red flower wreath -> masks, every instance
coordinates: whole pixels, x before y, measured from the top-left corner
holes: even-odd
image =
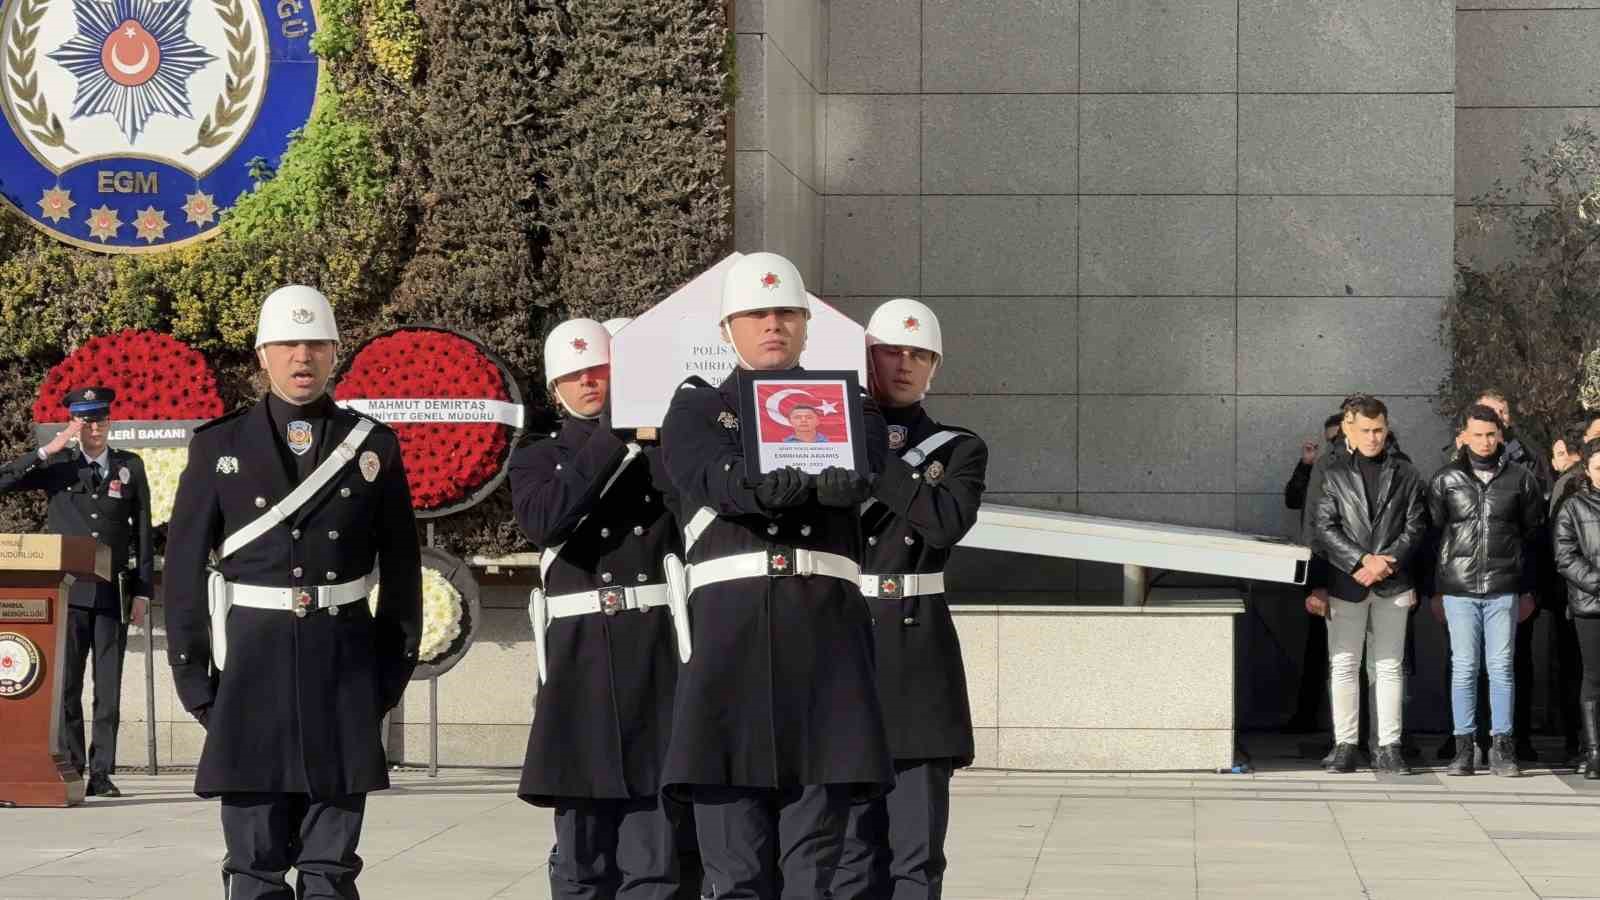
[[[100,385],[116,392],[111,414],[112,420],[131,421],[158,420],[206,420],[223,414],[224,408],[215,376],[203,355],[171,336],[151,331],[129,330],[91,339],[50,370],[39,389],[33,409],[33,420],[38,423],[65,423],[70,415],[61,402],[67,392],[80,388]]]
[[[335,400],[378,399],[479,399],[511,401],[507,374],[473,341],[452,333],[433,329],[407,328],[376,337],[359,349],[335,388]],[[420,512],[440,509],[463,501],[498,474],[509,454],[510,428],[495,422],[451,423],[390,423],[399,438],[414,508]]]

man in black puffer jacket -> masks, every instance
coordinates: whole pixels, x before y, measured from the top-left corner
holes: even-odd
[[[1411,563],[1428,530],[1424,483],[1413,466],[1387,447],[1388,410],[1381,400],[1363,395],[1344,410],[1342,430],[1352,453],[1332,455],[1325,467],[1322,489],[1312,513],[1317,542],[1328,562],[1328,619],[1333,712],[1336,746],[1329,772],[1354,772],[1359,732],[1358,672],[1369,630],[1372,637],[1379,736],[1374,769],[1395,774],[1410,774],[1401,751],[1403,665],[1407,619],[1416,599]]]
[[[1544,524],[1545,506],[1541,485],[1531,472],[1506,458],[1502,441],[1504,430],[1498,413],[1480,403],[1469,408],[1463,420],[1465,441],[1456,458],[1432,477],[1428,494],[1430,517],[1440,536],[1432,606],[1435,617],[1448,624],[1451,645],[1452,705],[1457,752],[1447,771],[1453,775],[1471,775],[1474,769],[1472,736],[1476,729],[1476,699],[1479,651],[1481,645],[1490,678],[1491,733],[1491,771],[1497,775],[1518,776],[1512,725],[1514,687],[1513,646],[1517,623],[1534,613],[1537,578],[1536,542]]]

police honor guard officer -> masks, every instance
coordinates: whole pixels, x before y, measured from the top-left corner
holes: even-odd
[[[858,507],[867,494],[867,474],[833,468],[814,476],[783,468],[748,486],[755,462],[744,458],[738,428],[740,370],[795,371],[805,340],[809,305],[799,273],[790,261],[771,253],[752,253],[730,266],[721,292],[723,337],[733,345],[741,367],[716,388],[692,377],[676,391],[662,431],[667,468],[683,499],[690,570],[694,655],[680,672],[665,789],[692,799],[705,877],[718,898],[823,897],[842,848],[849,803],[882,792],[893,776],[874,679],[871,624],[859,590],[861,547]],[[884,420],[869,398],[864,398],[864,431],[872,470],[881,466],[886,439]]]
[[[194,789],[202,797],[220,796],[227,853],[222,866],[230,900],[295,897],[283,880],[286,868],[296,867],[298,896],[354,898],[361,861],[356,852],[367,792],[388,787],[386,758],[380,739],[380,719],[399,701],[415,665],[421,629],[420,558],[415,523],[397,437],[386,425],[334,405],[326,393],[339,337],[329,301],[312,287],[290,286],[272,293],[261,309],[255,346],[272,391],[252,406],[205,424],[193,437],[172,520],[166,567],[170,664],[180,701],[207,729]],[[375,579],[383,584],[376,612],[366,602]]]
[[[972,432],[937,423],[921,404],[942,357],[941,326],[931,310],[915,300],[896,299],[881,305],[868,324],[873,390],[888,422],[891,455],[862,513],[866,547],[862,588],[875,622],[878,686],[895,766],[895,787],[884,797],[853,808],[844,856],[832,887],[837,898],[934,898],[942,896],[951,771],[971,764],[974,753],[971,714],[959,640],[946,600],[943,570],[952,549],[974,524],[984,487],[988,455],[986,444]]]
[[[121,674],[130,620],[141,624],[154,585],[149,486],[140,456],[106,446],[114,392],[104,387],[88,387],[69,392],[63,400],[71,417],[68,426],[47,444],[0,468],[0,492],[41,489],[48,494],[47,531],[57,534],[92,537],[111,550],[112,582],[78,580],[70,590],[62,703],[63,749],[80,776],[88,765],[87,795],[117,797],[121,793],[108,777],[113,774],[120,713]],[[92,741],[86,756],[81,698],[86,660],[92,658],[94,672]],[[68,449],[73,440],[79,441],[78,449]]]
[[[523,534],[541,549],[541,584],[530,605],[541,682],[518,793],[529,804],[555,808],[556,844],[548,864],[552,897],[667,900],[677,894],[680,877],[673,822],[659,794],[680,651],[675,626],[684,622],[681,537],[673,513],[673,492],[657,447],[643,448],[612,430],[607,412],[611,334],[597,321],[576,318],[558,325],[548,336],[543,352],[547,384],[567,414],[559,433],[516,450],[510,468],[514,507]],[[685,895],[697,896],[691,874]]]

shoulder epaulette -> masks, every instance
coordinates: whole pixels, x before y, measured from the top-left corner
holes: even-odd
[[[212,419],[194,428],[193,431],[195,434],[236,418],[248,412],[252,406],[246,405]]]

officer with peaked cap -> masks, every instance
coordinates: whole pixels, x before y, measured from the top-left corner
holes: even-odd
[[[723,338],[733,345],[740,366],[718,388],[691,377],[676,390],[662,430],[667,468],[683,498],[689,559],[694,653],[680,673],[665,780],[667,790],[692,800],[706,881],[721,898],[823,897],[840,854],[850,803],[881,793],[893,776],[874,679],[871,625],[859,588],[862,549],[858,510],[887,445],[884,420],[869,396],[862,399],[870,473],[831,468],[813,476],[788,467],[760,477],[742,449],[738,416],[740,372],[750,370],[794,372],[805,343],[810,304],[794,264],[774,253],[753,253],[738,260],[725,275],[721,305]]]
[[[168,656],[180,702],[207,730],[194,786],[201,797],[219,797],[227,854],[222,864],[229,898],[356,898],[361,861],[356,852],[367,793],[389,787],[380,727],[384,714],[398,703],[416,664],[422,621],[420,555],[415,523],[398,441],[391,428],[334,404],[326,391],[340,339],[329,302],[316,289],[293,285],[271,293],[261,308],[256,338],[257,357],[272,387],[257,403],[203,425],[193,436],[172,519],[166,569]],[[299,873],[294,892],[283,881],[291,865]],[[383,586],[374,612],[367,598],[378,581]]]
[[[127,642],[128,622],[142,623],[153,588],[154,557],[151,533],[150,493],[142,459],[136,454],[107,446],[114,391],[99,386],[71,390],[63,400],[71,420],[49,443],[0,468],[0,492],[43,489],[48,497],[46,528],[49,533],[91,537],[110,549],[113,578],[111,582],[77,581],[70,591],[66,634],[62,704],[63,748],[68,759],[81,776],[88,765],[87,795],[117,797],[121,793],[112,782],[120,711],[122,665]],[[94,670],[92,743],[85,754],[82,696],[84,668],[91,658]]]
[[[559,898],[625,898],[667,900],[679,894],[680,871],[673,817],[660,797],[660,776],[667,748],[678,664],[691,649],[677,637],[680,624],[687,636],[680,529],[673,514],[674,495],[657,446],[644,447],[611,427],[608,411],[611,336],[601,323],[582,318],[565,321],[550,332],[544,346],[545,383],[566,415],[559,433],[517,449],[509,465],[514,507],[521,530],[541,552],[541,588],[533,592],[530,605],[540,686],[518,792],[523,801],[555,810],[556,844],[548,861],[552,896]],[[691,872],[684,896],[698,896]]]
[[[926,412],[922,402],[943,355],[940,325],[932,310],[913,299],[894,299],[877,308],[867,327],[873,393],[888,421],[890,457],[861,516],[867,546],[861,586],[874,620],[878,686],[895,766],[895,786],[886,796],[853,808],[845,851],[832,887],[837,898],[939,898],[946,864],[944,846],[949,814],[949,783],[954,769],[972,764],[974,753],[973,727],[959,639],[945,598],[944,569],[952,548],[976,522],[989,454],[984,440],[967,430],[938,423]]]

